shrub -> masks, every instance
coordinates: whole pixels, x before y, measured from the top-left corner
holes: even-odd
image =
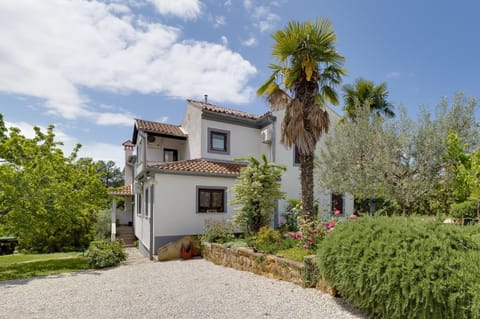
[[[285,223],[281,226],[286,228],[290,231],[294,232],[298,231],[298,217],[301,215],[302,211],[302,207],[301,200],[299,199],[290,199],[289,198],[288,203],[287,211],[283,214],[282,215],[285,219]]]
[[[341,295],[374,318],[480,318],[480,265],[478,261],[480,257],[479,241],[473,237],[479,231],[478,227],[466,227],[421,221],[416,219],[378,217],[360,219],[353,223],[340,223],[335,230],[320,243],[317,257],[320,273],[329,283],[334,285]]]
[[[256,236],[255,244],[255,248],[259,251],[265,253],[273,253],[277,252],[280,246],[280,239],[281,237],[280,232],[276,231],[269,227],[265,226],[260,229]]]
[[[98,241],[93,241],[90,245],[85,255],[88,259],[89,266],[93,268],[103,268],[108,267],[117,266],[120,262],[125,260],[127,256],[120,242]]]
[[[201,242],[224,243],[229,242],[235,238],[233,230],[233,225],[229,222],[222,220],[205,220],[204,233],[201,238]]]
[[[450,209],[450,213],[452,217],[461,218],[476,218],[477,216],[477,201],[470,200],[468,201],[464,201],[466,202],[452,204]]]

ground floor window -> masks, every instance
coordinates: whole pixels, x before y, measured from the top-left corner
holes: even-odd
[[[199,186],[197,189],[197,212],[202,213],[221,213],[225,212],[226,192],[226,188],[207,187],[203,187]]]
[[[340,211],[341,214],[343,214],[344,210],[344,197],[342,193],[332,193],[331,198],[331,212]]]

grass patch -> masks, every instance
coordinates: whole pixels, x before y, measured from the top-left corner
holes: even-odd
[[[88,264],[88,259],[77,252],[70,252],[68,253],[38,254],[21,254],[0,256],[0,280],[6,280],[31,277],[32,276],[48,275],[67,272],[72,272],[90,268]]]
[[[304,262],[304,257],[311,254],[311,252],[309,252],[309,250],[297,247],[281,250],[277,252],[277,255],[281,255],[285,258],[293,260],[300,262]]]

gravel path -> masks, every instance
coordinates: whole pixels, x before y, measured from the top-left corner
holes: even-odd
[[[291,283],[268,279],[264,277],[215,265],[202,259],[195,259],[187,261],[151,262],[139,258],[119,267],[107,270],[82,272],[0,282],[0,318],[229,318],[365,318],[340,300],[313,289],[304,289]]]

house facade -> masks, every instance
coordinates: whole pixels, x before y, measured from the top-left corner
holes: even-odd
[[[287,198],[300,198],[299,162],[294,149],[288,149],[279,142],[280,129],[284,111],[276,111],[258,115],[234,110],[208,103],[206,98],[204,102],[188,100],[183,120],[181,125],[174,125],[138,119],[135,119],[132,141],[124,143],[126,154],[125,178],[132,183],[133,203],[133,223],[140,251],[146,255],[155,255],[157,250],[164,245],[183,236],[203,234],[205,220],[230,220],[236,212],[230,202],[234,195],[231,190],[244,164],[234,159],[253,156],[259,158],[263,152],[270,161],[286,166],[287,170],[282,177],[282,190],[287,193]],[[325,211],[339,209],[345,214],[351,214],[353,210],[353,199],[351,195],[333,194],[325,189],[315,191],[320,210]],[[280,200],[277,205],[273,222],[276,227],[287,207],[287,200]],[[333,110],[328,109],[331,123],[336,123],[340,118]],[[322,147],[321,140],[317,147]]]

